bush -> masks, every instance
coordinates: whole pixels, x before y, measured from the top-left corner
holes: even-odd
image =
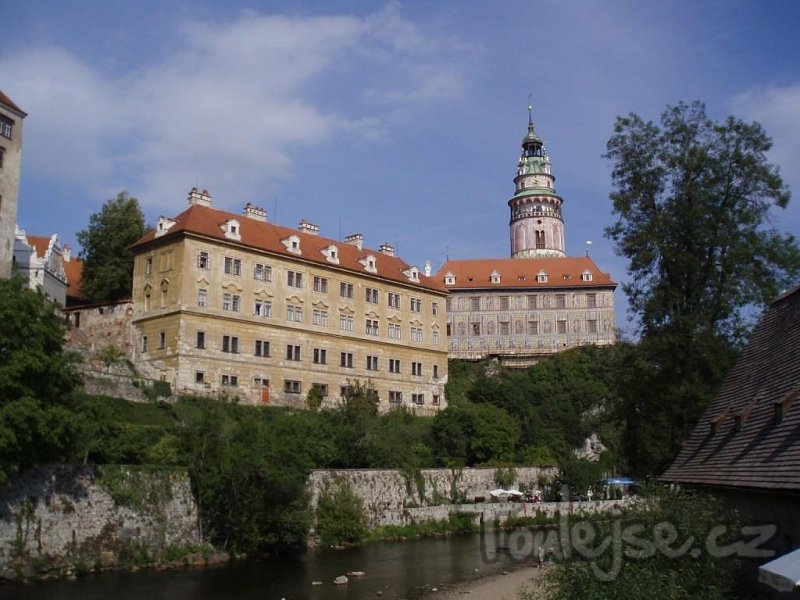
[[[316,511],[317,525],[317,531],[323,544],[328,546],[346,543],[357,543],[365,539],[368,533],[366,517],[362,501],[345,482],[339,481],[334,487],[326,489],[319,497]]]

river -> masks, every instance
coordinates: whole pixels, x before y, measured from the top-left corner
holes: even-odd
[[[385,542],[342,550],[318,550],[294,556],[243,561],[207,568],[189,568],[166,571],[144,570],[136,573],[122,572],[94,574],[72,580],[0,585],[0,600],[168,600],[179,599],[202,600],[245,599],[272,600],[374,599],[379,596],[385,599],[418,599],[435,587],[439,588],[483,576],[495,574],[516,566],[509,556],[492,548],[487,552],[482,551],[481,535],[471,535],[399,542]],[[351,571],[364,571],[365,577],[351,577],[348,585],[336,586],[332,583],[335,577]],[[311,585],[315,581],[321,581],[323,585]]]

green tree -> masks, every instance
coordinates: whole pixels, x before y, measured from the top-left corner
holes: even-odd
[[[62,460],[69,457],[75,452],[80,428],[71,408],[73,392],[80,380],[74,366],[75,357],[63,350],[64,327],[55,313],[55,307],[47,301],[41,293],[26,289],[21,278],[0,279],[0,482],[5,481],[9,475],[41,462]]]
[[[87,229],[77,232],[77,239],[82,247],[81,255],[84,261],[81,290],[85,297],[92,302],[111,302],[130,297],[132,289],[133,254],[129,247],[146,233],[144,217],[137,199],[123,191],[118,194],[115,199],[106,201],[99,213],[92,214]]]
[[[717,123],[708,117],[702,102],[668,107],[661,117],[660,126],[633,114],[616,119],[615,132],[608,143],[606,157],[613,161],[611,198],[616,221],[605,233],[615,242],[618,253],[628,259],[629,280],[623,287],[641,327],[641,355],[631,371],[625,406],[627,426],[626,446],[632,466],[642,473],[656,473],[667,466],[716,391],[758,310],[799,277],[800,251],[793,236],[777,232],[769,223],[770,207],[786,207],[790,196],[775,166],[765,159],[772,142],[758,123],[749,124],[732,117]]]

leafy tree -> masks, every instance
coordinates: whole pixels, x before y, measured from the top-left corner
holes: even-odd
[[[74,454],[79,432],[79,423],[71,411],[72,394],[80,380],[74,368],[75,357],[63,350],[64,329],[52,306],[41,293],[26,289],[21,278],[0,279],[0,482],[5,481],[10,474],[41,462],[60,460]]]
[[[357,543],[365,539],[368,533],[367,518],[362,501],[352,490],[346,482],[340,481],[320,493],[316,510],[317,530],[323,545],[328,546],[344,543]]]
[[[489,463],[508,463],[513,462],[520,435],[519,426],[506,411],[491,404],[478,404],[465,401],[448,407],[436,415],[433,425],[434,446],[440,461],[445,464],[453,464],[470,466]]]
[[[770,207],[786,208],[790,196],[776,168],[765,159],[772,142],[758,123],[748,124],[731,116],[719,123],[709,118],[701,102],[667,107],[658,126],[634,114],[616,119],[615,133],[608,142],[606,157],[613,162],[613,210],[618,220],[605,232],[616,244],[617,252],[628,259],[629,281],[623,287],[641,327],[641,355],[632,367],[625,405],[627,428],[626,446],[632,466],[642,473],[656,473],[667,466],[707,405],[732,362],[735,352],[759,308],[797,279],[800,269],[800,251],[793,236],[777,232],[769,223]]]
[[[84,261],[81,290],[85,297],[92,302],[111,302],[130,297],[132,289],[133,254],[129,247],[146,233],[144,216],[137,199],[123,191],[118,194],[115,199],[106,201],[99,213],[92,214],[87,229],[77,232],[77,239],[82,247],[81,255]]]

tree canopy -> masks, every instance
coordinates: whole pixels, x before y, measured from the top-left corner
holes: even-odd
[[[77,232],[77,239],[82,247],[81,255],[84,261],[81,290],[87,300],[98,303],[103,302],[113,302],[130,297],[132,289],[133,257],[130,246],[144,235],[146,231],[144,216],[137,199],[122,191],[115,198],[105,202],[100,212],[92,214],[87,229]]]
[[[627,375],[628,385],[620,386],[626,396],[623,411],[627,419],[626,452],[633,467],[641,473],[658,473],[669,464],[721,383],[760,308],[796,280],[800,271],[800,251],[793,235],[779,233],[768,220],[771,207],[785,208],[790,195],[777,170],[766,158],[772,142],[758,123],[747,124],[731,116],[719,123],[708,117],[702,102],[667,107],[658,126],[634,114],[618,118],[605,155],[612,163],[613,190],[611,196],[616,222],[606,230],[618,253],[628,259],[628,282],[623,286],[640,326],[641,340]]]
[[[79,433],[78,421],[69,408],[71,395],[80,380],[73,366],[74,357],[63,350],[63,325],[55,313],[55,307],[48,302],[41,293],[27,289],[21,279],[0,279],[0,484],[12,473],[38,463],[61,459],[70,454],[75,447]]]

